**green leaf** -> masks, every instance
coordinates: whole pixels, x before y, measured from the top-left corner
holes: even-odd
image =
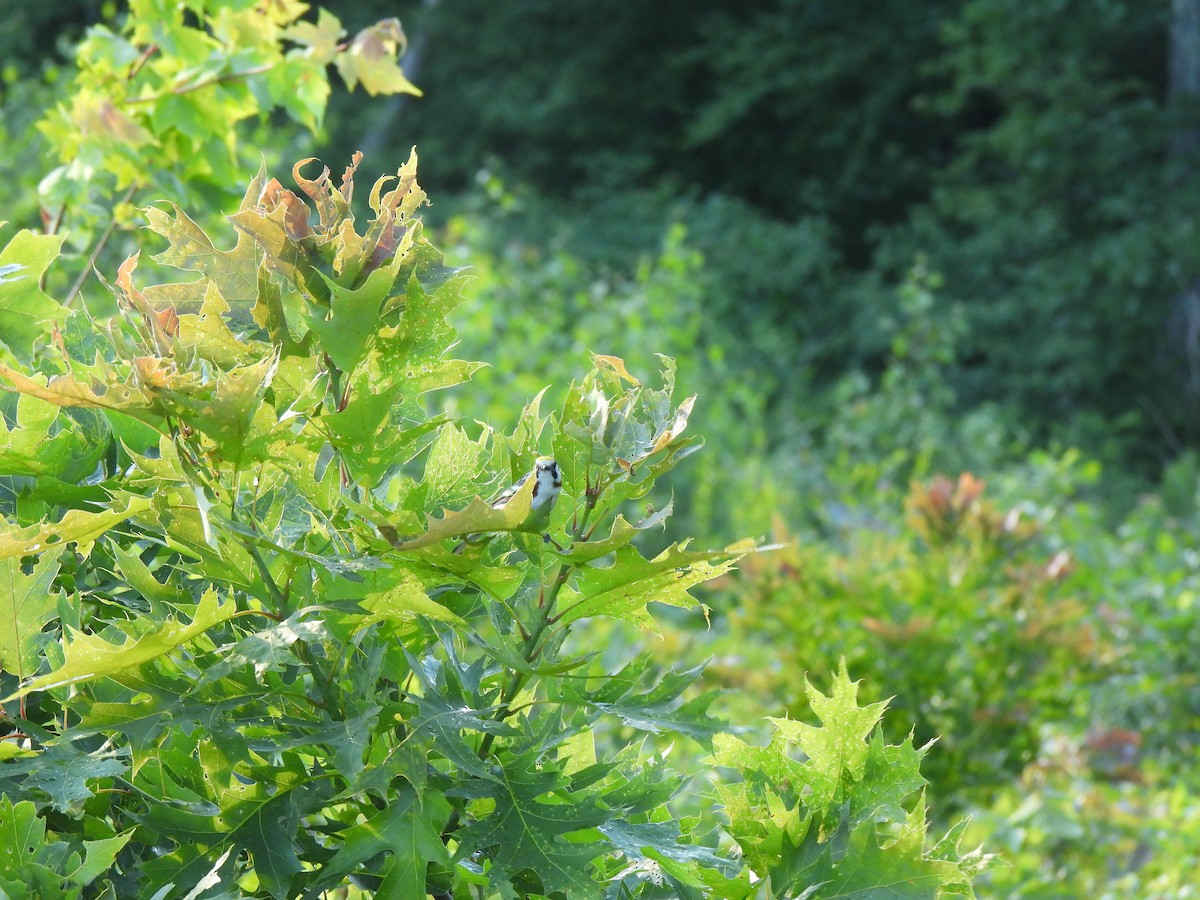
[[[49,325],[65,318],[68,311],[39,289],[39,280],[48,267],[57,257],[65,235],[40,235],[28,230],[22,230],[16,234],[0,253],[0,268],[20,263],[23,267],[19,274],[0,280],[0,339],[18,356],[26,359],[31,356],[35,340],[47,333]]]
[[[37,811],[33,802],[23,801],[14,804],[7,795],[0,795],[0,878],[11,884],[20,883],[29,864],[44,857],[48,849],[45,837],[46,829],[45,822],[37,816]]]
[[[60,417],[58,406],[27,394],[18,396],[15,427],[10,428],[0,416],[0,474],[58,478],[70,482],[78,482],[92,474],[107,449],[108,428],[101,414],[76,412],[77,418]]]
[[[255,869],[263,888],[273,897],[280,898],[293,896],[292,877],[304,869],[298,855],[295,837],[300,818],[320,809],[320,798],[312,778],[302,768],[292,755],[292,766],[275,771],[271,780],[258,780],[238,791],[236,803],[222,803],[222,821],[233,825],[229,836],[252,853]]]
[[[309,302],[307,306],[307,321],[310,327],[319,337],[323,349],[343,372],[349,372],[355,369],[367,354],[379,329],[379,316],[384,301],[392,289],[394,274],[385,268],[372,271],[360,288],[352,289],[342,286],[328,276],[322,275],[328,287],[329,301],[328,305]]]
[[[451,423],[440,429],[429,451],[424,470],[424,483],[427,487],[426,502],[431,506],[440,506],[465,500],[475,493],[474,487],[484,467],[488,435],[486,429],[477,441],[472,441],[464,431]]]
[[[429,795],[422,803],[410,788],[406,788],[390,800],[387,807],[365,821],[353,824],[339,832],[340,846],[321,871],[321,882],[332,885],[341,884],[345,876],[360,870],[362,865],[380,853],[387,852],[393,858],[386,878],[394,887],[392,896],[417,898],[426,895],[426,868],[432,862],[448,867],[452,860],[440,834],[451,816],[450,805],[439,795]]]
[[[689,588],[718,576],[729,570],[737,559],[754,548],[752,544],[737,544],[720,551],[690,551],[681,545],[673,545],[652,560],[645,559],[632,547],[626,546],[617,550],[613,562],[606,567],[586,566],[580,569],[575,583],[562,591],[559,601],[562,621],[568,623],[590,616],[600,615],[629,620],[651,630],[658,628],[645,606],[652,601],[688,608],[700,605],[688,592]]]
[[[64,639],[65,662],[59,669],[34,679],[3,700],[8,702],[35,691],[41,691],[112,675],[134,668],[168,653],[200,635],[208,629],[231,617],[236,610],[232,601],[219,605],[215,590],[209,588],[197,606],[190,623],[168,620],[158,623],[155,631],[121,643],[111,643],[98,636],[75,632]]]
[[[0,557],[0,670],[12,673],[22,680],[31,676],[37,670],[41,630],[56,616],[57,598],[50,588],[59,568],[59,553],[46,552],[39,555],[28,575],[23,571],[20,558],[14,556]]]
[[[496,718],[496,707],[481,696],[468,696],[462,681],[478,680],[478,672],[457,670],[454,660],[444,663],[431,657],[419,660],[406,650],[405,654],[414,674],[423,688],[423,694],[412,698],[418,710],[412,721],[413,733],[429,736],[436,750],[461,770],[479,779],[494,780],[497,776],[479,755],[478,741],[462,733],[487,734],[504,737],[514,737],[520,732],[513,726]]]
[[[305,618],[314,612],[306,607],[284,621],[263,630],[250,634],[233,644],[218,648],[219,660],[208,666],[195,685],[196,691],[222,679],[239,668],[252,667],[256,678],[260,680],[265,672],[295,665],[296,656],[289,650],[297,640],[315,644],[328,636],[324,623],[319,620]]]
[[[923,853],[924,826],[914,829],[907,829],[898,837],[882,838],[873,823],[864,822],[852,831],[842,862],[834,867],[826,880],[810,896],[815,900],[921,900],[938,900],[942,895],[943,885],[957,881],[956,863],[927,859]]]
[[[13,791],[12,785],[19,785],[16,795],[32,798],[40,806],[48,805],[60,812],[74,816],[82,814],[84,801],[96,795],[89,782],[126,774],[128,750],[110,749],[105,746],[88,752],[66,739],[60,739],[55,743],[50,743],[34,755],[7,762],[0,772],[0,779],[7,781],[5,792]]]
[[[361,599],[361,604],[374,618],[395,623],[407,623],[420,615],[433,620],[462,625],[463,621],[459,616],[430,598],[419,578],[403,569],[394,568],[390,586],[383,590],[367,592]]]
[[[151,500],[134,495],[127,495],[114,508],[99,512],[91,512],[77,509],[68,511],[59,522],[42,524],[21,528],[6,524],[0,527],[0,559],[35,555],[67,543],[76,543],[80,555],[88,555],[96,539],[117,525],[150,509]]]
[[[616,516],[606,537],[592,540],[575,542],[563,552],[557,554],[560,558],[577,565],[593,561],[627,546],[640,533],[663,524],[673,511],[673,503],[669,502],[665,507],[632,524],[620,515]]]
[[[844,658],[830,694],[826,696],[806,681],[806,693],[813,711],[821,721],[822,726],[813,726],[787,719],[769,719],[783,739],[798,745],[811,762],[805,767],[805,778],[814,793],[814,798],[821,806],[841,802],[841,787],[848,781],[858,782],[862,779],[868,755],[867,738],[878,723],[886,707],[885,701],[859,708],[857,700],[859,682],[850,682]]]
[[[113,866],[117,855],[133,836],[134,832],[131,830],[105,839],[84,841],[84,858],[78,869],[70,872],[68,876],[73,883],[82,887],[89,885]]]
[[[703,671],[703,664],[681,671],[651,671],[652,659],[648,654],[636,658],[616,673],[595,679],[600,683],[590,691],[582,681],[573,680],[562,682],[563,699],[615,716],[628,726],[652,733],[675,733],[689,736],[707,746],[714,735],[724,729],[724,724],[708,716],[707,710],[716,696],[710,693],[689,701],[683,700],[683,694],[698,681]]]
[[[462,833],[461,857],[482,850],[491,850],[490,885],[500,885],[527,868],[540,876],[545,892],[560,891],[573,898],[600,898],[603,890],[588,871],[590,862],[608,852],[608,845],[595,841],[570,842],[565,837],[579,834],[611,820],[615,814],[602,808],[591,794],[568,791],[570,779],[553,764],[540,762],[532,755],[511,760],[493,777],[497,779],[484,794],[495,803],[492,811],[483,819],[469,823]]]
[[[851,682],[843,662],[828,696],[807,685],[808,698],[822,724],[814,727],[790,720],[770,719],[776,730],[767,747],[751,746],[730,735],[717,735],[710,764],[737,769],[743,780],[718,784],[718,793],[730,822],[729,829],[753,871],[769,875],[772,892],[783,897],[799,891],[809,898],[933,898],[970,881],[955,854],[940,850],[925,852],[925,812],[919,763],[925,751],[914,749],[910,739],[897,746],[886,746],[876,730],[885,704],[859,706],[857,682]],[[802,762],[792,757],[797,747],[807,758]]]
[[[119,573],[130,587],[142,598],[168,604],[174,604],[185,602],[187,596],[170,580],[166,583],[159,582],[151,570],[142,560],[137,550],[114,541],[108,545],[115,559]]]
[[[665,858],[680,863],[697,863],[708,868],[717,868],[731,875],[737,868],[736,862],[719,855],[709,848],[702,845],[680,842],[681,830],[677,821],[636,823],[623,819],[616,819],[601,825],[597,829],[610,840],[614,848],[624,854],[627,859]]]
[[[272,355],[253,363],[225,372],[216,373],[208,383],[194,385],[186,376],[175,382],[169,381],[158,389],[175,414],[211,439],[222,457],[236,464],[261,458],[270,435],[254,435],[254,420],[262,405],[264,393],[270,385],[278,365],[278,358]]]

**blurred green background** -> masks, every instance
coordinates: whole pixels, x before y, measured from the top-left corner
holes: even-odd
[[[671,537],[716,543],[759,534],[787,544],[706,594],[713,627],[668,630],[665,651],[712,660],[711,681],[739,690],[728,702],[737,715],[801,714],[805,674],[822,683],[844,655],[869,700],[893,697],[890,727],[936,743],[927,759],[932,818],[973,817],[970,834],[1008,861],[984,876],[982,897],[1193,897],[1200,864],[1200,609],[1200,454],[1200,5],[1190,0],[987,0],[827,4],[813,0],[606,2],[575,0],[329,0],[349,32],[395,14],[410,38],[404,71],[425,96],[390,100],[336,91],[317,139],[282,120],[258,123],[259,153],[278,168],[317,155],[336,171],[361,149],[367,174],[395,169],[417,145],[435,242],[476,276],[458,323],[463,357],[492,363],[465,389],[435,400],[461,418],[510,428],[526,400],[548,385],[553,398],[596,352],[622,356],[634,373],[657,370],[656,353],[676,357],[683,391],[701,395],[691,425],[709,444],[675,479]],[[14,225],[39,226],[36,183],[50,168],[34,123],[58,98],[72,46],[92,23],[121,19],[114,2],[4,4],[0,196]]]

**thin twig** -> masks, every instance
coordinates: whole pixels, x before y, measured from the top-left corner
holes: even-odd
[[[115,227],[116,221],[114,216],[109,221],[103,233],[89,256],[87,263],[72,286],[62,305],[69,308],[81,289],[88,276],[93,270],[99,255],[103,250]],[[141,185],[135,182],[129,188],[118,205],[129,203],[136,191]]]
[[[170,96],[178,96],[225,82],[249,77],[267,72],[275,67],[277,63],[269,63],[248,69],[211,76],[194,83],[176,88],[164,93],[142,97],[127,99],[122,105],[129,106],[153,103]]]

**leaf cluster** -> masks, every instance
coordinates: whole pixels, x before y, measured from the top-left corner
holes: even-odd
[[[675,362],[663,356],[656,381],[642,380],[616,356],[598,356],[548,413],[543,393],[528,402],[509,431],[484,422],[473,432],[433,411],[426,395],[464,384],[481,364],[452,358],[462,277],[423,236],[416,154],[367,192],[368,221],[355,218],[359,153],[339,176],[307,159],[292,167],[293,190],[261,168],[242,192],[228,243],[180,189],[184,180],[226,191],[241,178],[243,150],[231,125],[280,106],[308,128],[320,122],[328,64],[372,93],[413,90],[393,61],[406,42],[397,22],[384,22],[343,43],[339,22],[323,10],[306,22],[299,2],[169,3],[137,0],[123,29],[94,28],[79,50],[79,76],[44,130],[64,162],[44,183],[45,195],[82,225],[109,223],[91,248],[93,264],[136,191],[154,184],[165,198],[142,212],[158,253],[95,267],[108,301],[70,309],[82,280],[58,303],[45,279],[63,238],[20,232],[0,255],[0,568],[0,815],[9,850],[0,866],[0,889],[43,896],[314,897],[341,890],[384,897],[779,897],[802,890],[797,878],[749,867],[761,850],[735,809],[789,794],[732,751],[693,664],[667,668],[648,654],[612,662],[588,643],[588,624],[604,617],[654,631],[656,604],[703,610],[688,590],[727,571],[754,543],[700,551],[684,540],[649,550],[674,508],[655,484],[701,445],[688,429],[695,398],[675,399]],[[694,771],[667,766],[670,741],[699,747],[741,773],[729,823],[685,793]],[[520,480],[547,453],[557,460],[564,492],[543,523],[532,516],[534,478],[502,504],[483,499]],[[851,718],[830,720],[806,750],[863,739]],[[946,849],[937,885],[963,890],[967,871]],[[920,866],[927,858],[913,818],[904,852]],[[886,763],[906,772],[900,749]],[[885,864],[862,883],[890,877]]]
[[[371,219],[360,232],[351,209],[358,158],[337,179],[303,161],[292,170],[299,194],[259,171],[231,220],[238,239],[225,250],[174,203],[146,210],[149,227],[167,242],[155,260],[192,278],[140,285],[135,254],[119,267],[111,286],[120,315],[97,322],[82,310],[37,321],[53,340],[24,363],[0,363],[0,373],[13,398],[1,436],[7,523],[0,538],[0,561],[7,566],[0,645],[7,737],[0,779],[24,834],[43,827],[56,853],[3,876],[127,894],[312,897],[350,882],[379,896],[646,897],[746,896],[769,888],[743,870],[759,843],[736,812],[761,790],[759,775],[716,737],[725,727],[708,712],[714,697],[693,692],[700,668],[669,670],[642,656],[611,673],[570,632],[601,616],[654,628],[651,603],[699,608],[687,589],[724,573],[752,544],[705,552],[679,542],[648,556],[640,548],[673,508],[626,513],[700,443],[685,433],[695,398],[674,401],[674,364],[665,357],[658,387],[641,381],[616,357],[596,356],[594,370],[568,387],[561,410],[544,414],[536,396],[507,433],[485,427],[477,439],[423,405],[421,395],[462,383],[476,365],[449,358],[461,278],[421,235],[415,156],[370,191]],[[670,804],[687,782],[667,767],[654,735],[691,739],[744,773],[744,787],[725,798],[734,824],[675,817]],[[544,535],[525,530],[534,481],[498,509],[479,499],[528,471],[543,449],[553,450],[565,484]],[[863,736],[831,718],[821,740],[839,744]],[[475,553],[454,553],[456,539],[485,531],[495,535]],[[913,812],[905,854],[925,860]],[[799,882],[761,870],[779,897]],[[966,883],[949,860],[939,884]],[[878,765],[899,770],[901,759],[888,750]]]
[[[359,84],[369,93],[421,93],[404,75],[396,60],[408,45],[398,19],[385,19],[348,38],[339,19],[326,9],[319,9],[314,20],[303,18],[310,5],[294,0],[174,3],[167,0],[131,0],[119,23],[94,24],[75,49],[76,72],[65,93],[37,124],[52,157],[60,162],[38,184],[44,219],[52,232],[66,232],[74,249],[92,256],[84,277],[115,231],[134,227],[139,190],[153,189],[157,196],[188,203],[222,194],[242,181],[242,173],[263,151],[247,149],[248,129],[278,111],[300,127],[314,133],[320,128],[331,91],[329,68],[334,68],[351,91]]]

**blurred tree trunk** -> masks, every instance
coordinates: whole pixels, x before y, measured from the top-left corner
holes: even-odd
[[[1170,28],[1169,97],[1171,101],[1186,104],[1195,103],[1200,96],[1200,0],[1172,0],[1172,12]],[[1200,148],[1200,122],[1193,118],[1191,122],[1177,130],[1173,136],[1171,150],[1173,156],[1190,155]]]
[[[1169,153],[1175,180],[1184,180],[1191,176],[1200,142],[1200,118],[1195,114],[1200,105],[1200,0],[1172,0],[1169,43],[1168,101],[1183,113],[1170,138]],[[1173,312],[1168,323],[1168,340],[1183,354],[1185,395],[1188,408],[1187,427],[1193,436],[1200,431],[1200,278],[1193,278],[1176,297]],[[1174,444],[1173,435],[1167,433],[1168,441]]]
[[[387,102],[376,105],[379,110],[359,142],[359,148],[367,158],[373,157],[377,151],[381,152],[393,136],[394,126],[411,96],[404,94],[395,94]],[[422,22],[409,41],[406,51],[400,61],[405,77],[418,86],[430,28],[428,22]],[[428,13],[432,14],[441,0],[423,0],[423,5]]]

